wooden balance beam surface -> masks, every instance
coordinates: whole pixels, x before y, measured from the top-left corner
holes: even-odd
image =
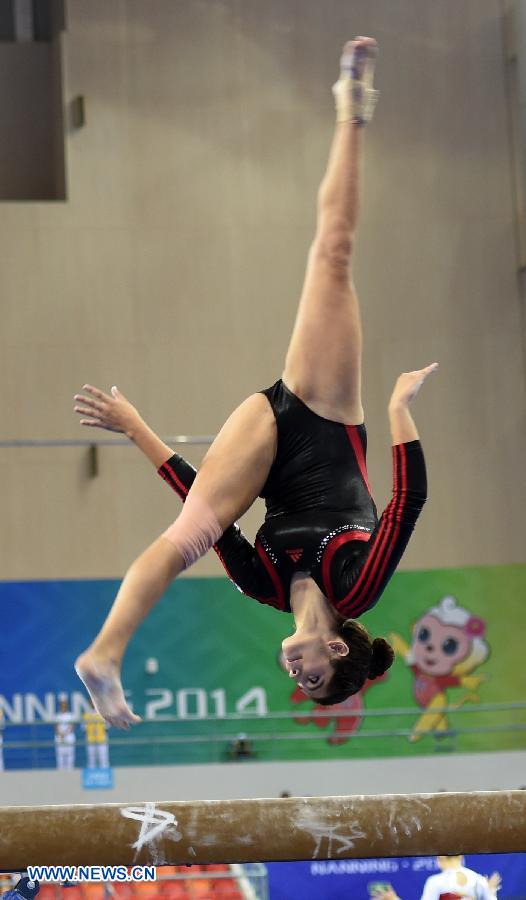
[[[236,800],[27,807],[0,807],[0,871],[24,870],[28,865],[149,865],[226,863],[260,861],[311,860],[472,853],[526,852],[526,791]]]

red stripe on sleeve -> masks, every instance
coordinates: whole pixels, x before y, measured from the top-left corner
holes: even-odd
[[[384,548],[388,539],[394,513],[394,503],[392,500],[384,515],[379,529],[366,562],[362,571],[354,586],[349,593],[337,606],[344,606],[354,599],[358,591],[366,594],[372,579],[374,579],[377,572],[380,561],[382,559]],[[398,468],[399,468],[397,447],[393,447],[393,484],[395,492],[398,482]],[[363,583],[366,579],[366,584],[361,591]],[[352,611],[352,607],[347,612]]]
[[[400,531],[401,516],[403,512],[403,508],[406,498],[407,476],[407,471],[406,454],[404,445],[399,445],[401,460],[401,487],[399,500],[394,518],[395,522],[395,527],[389,549],[385,556],[384,561],[372,590],[373,597],[379,589],[387,566],[397,542]]]
[[[158,472],[163,479],[176,491],[183,500],[188,496],[188,490],[186,487],[178,478],[171,468],[170,468],[165,464],[158,469]]]

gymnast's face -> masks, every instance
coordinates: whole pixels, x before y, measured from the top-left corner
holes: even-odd
[[[349,648],[341,639],[313,634],[300,637],[294,635],[285,639],[282,643],[284,666],[290,678],[294,680],[305,694],[312,699],[323,699],[327,694],[328,687],[334,673],[334,663],[336,659],[349,653]]]

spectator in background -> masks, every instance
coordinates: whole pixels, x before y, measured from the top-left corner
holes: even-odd
[[[425,884],[421,900],[438,900],[444,894],[449,894],[473,898],[477,900],[493,900],[501,883],[500,876],[495,872],[489,880],[463,865],[464,861],[463,855],[457,856],[437,856],[437,863],[442,872],[428,878]]]
[[[69,708],[68,700],[65,695],[61,695],[59,699],[59,710],[56,716],[55,727],[55,744],[56,766],[58,770],[72,770],[75,765],[75,756],[76,742],[75,725],[73,715]]]
[[[82,728],[86,733],[87,768],[109,768],[109,751],[107,733],[107,726],[104,720],[94,708],[90,700],[91,709],[83,714]]]
[[[2,900],[35,900],[36,897],[39,891],[39,881],[31,881],[26,875],[19,878],[17,873],[15,883],[10,886],[6,893],[2,894]],[[13,876],[11,876],[11,881],[13,880]]]
[[[246,734],[241,732],[230,746],[229,751],[229,758],[234,761],[252,758],[256,756],[255,752]]]
[[[421,900],[440,900],[440,898],[466,898],[466,900],[494,900],[501,885],[500,874],[494,873],[489,879],[463,866],[464,860],[463,856],[458,856],[437,856],[437,864],[442,871],[438,874],[430,876],[425,883]],[[400,900],[393,888],[383,891],[372,894],[372,900]]]
[[[15,877],[12,873],[4,873],[0,872],[0,895],[1,895],[10,890],[15,884],[18,879],[18,873]]]

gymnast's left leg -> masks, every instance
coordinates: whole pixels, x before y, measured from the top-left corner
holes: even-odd
[[[141,720],[129,709],[124,696],[120,676],[121,663],[128,643],[142,621],[158,601],[173,579],[215,544],[225,529],[246,512],[261,491],[275,456],[277,440],[275,419],[267,400],[261,393],[249,397],[233,412],[217,436],[205,457],[186,500],[182,513],[173,525],[135,560],[127,572],[105,623],[92,644],[76,661],[76,670],[88,690],[96,708],[106,721],[118,727],[126,727]]]

